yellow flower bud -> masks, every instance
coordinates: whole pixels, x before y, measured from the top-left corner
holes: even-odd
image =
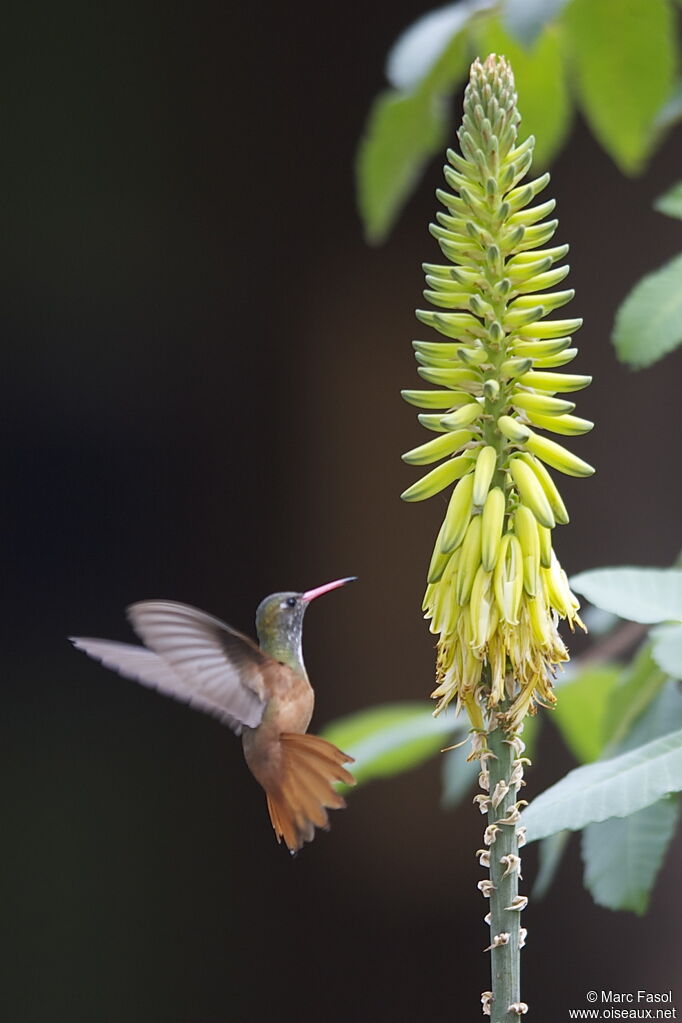
[[[532,597],[536,596],[539,585],[540,559],[540,541],[537,522],[531,511],[524,505],[519,505],[514,516],[514,531],[520,543],[523,559],[523,569],[524,585],[527,593]]]
[[[494,574],[494,592],[501,619],[511,625],[518,625],[518,615],[523,586],[523,560],[520,544],[517,537],[511,533],[507,533],[502,539],[498,558]]]
[[[470,472],[459,481],[451,497],[442,527],[442,535],[440,540],[441,550],[448,552],[457,548],[463,540],[471,518],[472,510],[472,496],[474,485],[474,473]]]
[[[479,450],[476,462],[473,487],[473,503],[479,507],[482,507],[486,499],[497,463],[497,453],[495,448],[491,446],[486,446]]]
[[[521,500],[533,513],[540,524],[550,529],[555,527],[555,519],[548,499],[537,477],[521,456],[510,458],[509,468],[511,475],[516,486]]]
[[[421,501],[438,493],[450,484],[468,472],[471,467],[471,458],[463,455],[443,463],[432,470],[400,495],[404,501]]]
[[[494,568],[499,554],[506,507],[505,495],[501,488],[496,487],[488,495],[482,514],[482,563],[485,570],[490,571]]]
[[[481,563],[481,516],[475,516],[469,524],[461,550],[456,585],[456,596],[458,604],[464,605],[469,596],[475,575]]]

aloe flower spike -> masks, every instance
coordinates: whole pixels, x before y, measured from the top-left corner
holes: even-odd
[[[405,500],[419,501],[454,488],[432,556],[424,611],[438,637],[436,714],[453,701],[468,712],[473,726],[501,724],[509,733],[517,733],[525,715],[555,702],[552,683],[557,667],[569,657],[557,628],[560,618],[582,627],[575,598],[552,548],[551,531],[569,517],[555,480],[546,467],[571,476],[590,476],[593,467],[546,433],[572,437],[588,431],[593,424],[572,414],[576,404],[566,396],[588,385],[591,377],[560,371],[577,354],[570,335],[582,325],[579,318],[548,319],[548,315],[573,299],[573,289],[551,290],[566,277],[569,267],[560,264],[568,246],[543,247],[553,238],[559,221],[546,219],[556,206],[551,199],[531,205],[550,180],[548,174],[523,183],[532,161],[534,138],[517,143],[519,116],[511,67],[504,58],[490,55],[484,63],[475,60],[465,96],[463,121],[458,133],[461,154],[448,149],[444,174],[449,189],[436,192],[444,208],[430,227],[448,263],[425,265],[427,299],[436,309],[416,311],[418,320],[448,339],[413,342],[422,378],[440,389],[403,391],[407,402],[430,412],[418,418],[437,438],[405,453],[407,463],[431,465],[428,473],[402,493]]]

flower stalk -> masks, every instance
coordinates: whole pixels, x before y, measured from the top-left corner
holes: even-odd
[[[553,199],[531,205],[550,180],[548,173],[523,183],[533,161],[533,136],[518,144],[519,114],[512,70],[505,58],[492,55],[472,65],[459,135],[460,154],[448,149],[444,175],[450,190],[436,191],[443,207],[430,229],[448,263],[424,265],[427,288],[423,294],[435,309],[417,310],[417,318],[447,340],[413,341],[419,374],[433,388],[403,391],[404,400],[420,409],[419,422],[437,436],[402,455],[408,465],[435,466],[401,495],[405,501],[420,501],[453,487],[429,565],[423,608],[438,639],[435,714],[451,703],[469,715],[473,738],[472,756],[481,762],[479,807],[489,818],[479,858],[491,873],[478,887],[490,903],[492,991],[482,993],[482,1011],[497,1023],[517,1018],[528,1010],[520,999],[519,952],[525,936],[519,918],[527,900],[519,894],[521,829],[518,791],[523,781],[523,723],[527,714],[554,703],[553,678],[569,655],[557,628],[560,620],[583,627],[575,598],[553,549],[553,528],[568,522],[568,512],[549,468],[571,476],[591,476],[592,467],[545,433],[571,438],[588,432],[594,424],[573,414],[576,405],[567,396],[591,383],[591,376],[558,371],[578,355],[571,336],[582,320],[546,318],[574,298],[572,289],[552,290],[567,276],[566,245],[547,246],[557,229]]]
[[[488,825],[484,834],[485,853],[480,858],[489,865],[489,921],[492,988],[488,1002],[489,1014],[496,1023],[507,1023],[518,1018],[521,1003],[520,980],[520,952],[525,940],[525,932],[521,925],[521,913],[528,900],[519,894],[521,863],[519,852],[525,836],[518,819],[520,807],[517,793],[523,782],[523,743],[519,738],[509,739],[502,728],[497,728],[488,735],[489,755],[485,761],[487,767],[481,780],[488,785],[489,795],[487,805]]]

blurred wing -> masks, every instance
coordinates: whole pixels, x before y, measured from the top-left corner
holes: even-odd
[[[197,696],[215,705],[244,725],[255,727],[260,723],[267,700],[265,673],[272,661],[249,638],[234,630],[218,619],[187,605],[169,601],[144,601],[132,605],[126,610],[131,624],[146,646],[165,661],[188,688]]]
[[[224,707],[199,692],[181,678],[165,660],[146,648],[117,642],[91,638],[69,637],[75,647],[108,668],[147,687],[151,688],[214,716],[231,727],[238,735],[242,732],[242,722],[226,711]]]

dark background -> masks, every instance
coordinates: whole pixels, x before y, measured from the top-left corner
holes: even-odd
[[[249,631],[258,599],[274,589],[306,588],[352,572],[361,582],[320,602],[308,616],[305,654],[318,695],[315,725],[378,702],[426,696],[432,684],[432,640],[419,616],[423,573],[443,505],[405,506],[396,496],[415,477],[398,455],[425,438],[396,392],[417,382],[410,344],[423,281],[419,263],[438,256],[427,229],[441,172],[437,160],[385,248],[366,248],[354,208],[352,162],[368,104],[382,85],[383,56],[398,32],[424,9],[417,2],[376,2],[357,9],[320,5],[159,4],[137,2],[25,4],[7,12],[2,62],[2,246],[5,663],[0,720],[0,1010],[8,1023],[206,1023],[237,1020],[434,1020],[478,1018],[478,992],[488,986],[484,905],[476,889],[481,820],[472,808],[440,812],[438,763],[357,792],[346,812],[293,862],[274,842],[261,793],[243,765],[239,743],[215,722],[107,673],[70,649],[69,633],[128,638],[122,610],[133,599],[161,596],[195,603]],[[682,225],[652,212],[650,200],[681,176],[682,135],[671,136],[640,181],[623,179],[580,124],[552,174],[562,240],[571,241],[573,314],[585,315],[576,370],[596,374],[577,409],[599,428],[573,447],[600,470],[594,479],[562,483],[573,524],[557,538],[568,571],[605,564],[669,564],[679,549],[679,353],[638,375],[617,366],[608,340],[615,308],[635,279],[682,248]],[[679,842],[668,857],[647,919],[597,910],[582,887],[575,840],[552,894],[526,911],[525,993],[538,1020],[559,1021],[593,988],[668,990],[679,970]],[[546,727],[528,791],[539,791],[571,764],[553,727]],[[527,881],[535,875],[532,851],[525,859]]]

